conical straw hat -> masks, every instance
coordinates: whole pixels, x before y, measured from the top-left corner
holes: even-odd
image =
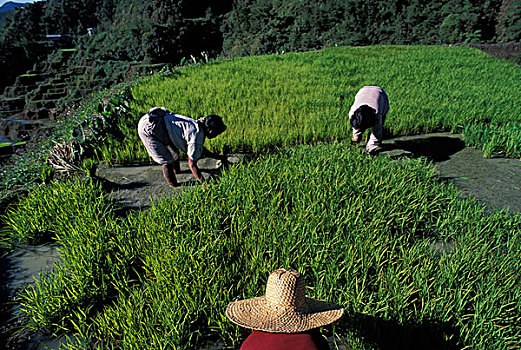
[[[337,320],[343,315],[344,309],[338,305],[305,297],[305,284],[303,276],[298,272],[294,270],[279,269],[271,273],[267,281],[266,292],[264,296],[233,302],[229,304],[226,310],[226,315],[233,323],[246,328],[274,333],[297,333],[327,325]]]

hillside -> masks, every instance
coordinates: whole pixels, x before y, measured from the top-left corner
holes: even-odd
[[[518,19],[521,14],[520,0],[505,1],[493,0],[482,3],[435,0],[426,5],[420,0],[397,1],[390,4],[383,0],[368,3],[362,0],[306,1],[302,0],[280,1],[251,0],[235,2],[228,0],[190,2],[186,0],[153,1],[121,0],[55,0],[34,2],[20,11],[13,21],[0,28],[0,63],[10,71],[28,70],[40,57],[36,57],[37,48],[35,44],[46,34],[66,33],[72,35],[90,58],[97,60],[164,62],[178,64],[184,57],[197,56],[204,52],[213,57],[220,55],[232,56],[294,51],[304,51],[340,45],[409,44],[472,44],[516,42],[521,41],[521,30]],[[12,75],[0,76],[0,88],[15,80]],[[17,49],[16,54],[10,56],[12,49]],[[93,35],[86,34],[91,27]]]
[[[15,2],[9,1],[0,6],[0,25],[2,24],[2,20],[4,16],[11,12],[15,10],[15,8],[21,8],[27,4],[29,3],[27,2]]]

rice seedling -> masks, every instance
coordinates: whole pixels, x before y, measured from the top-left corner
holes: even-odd
[[[83,180],[75,179],[70,182],[54,183],[47,186],[43,184],[33,189],[27,196],[23,197],[16,203],[10,206],[2,217],[2,221],[8,226],[11,231],[12,244],[39,244],[56,240],[55,234],[66,229],[63,228],[78,221],[90,221],[95,218],[102,217],[110,212],[110,202],[104,197],[100,186],[94,187],[90,180]]]
[[[482,149],[485,157],[492,157],[496,156],[514,158],[521,158],[521,145],[518,143],[521,138],[521,123],[517,121],[510,121],[503,124],[494,123],[488,124],[479,124],[467,125],[462,129],[462,134],[468,144]]]
[[[347,316],[333,328],[333,334],[345,338],[353,349],[397,346],[406,338],[410,349],[435,344],[438,348],[513,349],[521,342],[521,294],[519,286],[521,217],[505,212],[487,213],[477,201],[459,199],[455,188],[438,182],[430,164],[422,160],[394,162],[388,159],[370,159],[340,141],[350,137],[347,112],[358,87],[377,84],[385,88],[392,102],[385,129],[388,135],[410,134],[439,130],[462,131],[468,144],[482,147],[487,155],[519,156],[520,88],[519,70],[514,65],[493,59],[474,49],[458,47],[376,47],[332,48],[317,52],[242,58],[183,68],[171,76],[156,76],[138,83],[132,90],[132,101],[120,100],[126,118],[116,120],[126,139],[104,138],[94,158],[79,165],[90,173],[99,158],[110,164],[150,161],[134,130],[138,119],[151,106],[164,106],[173,111],[194,117],[215,113],[223,115],[229,131],[207,143],[213,150],[250,150],[261,154],[257,160],[227,169],[208,189],[197,187],[182,196],[162,199],[147,211],[116,217],[114,206],[93,181],[76,181],[40,186],[9,209],[2,218],[13,242],[34,243],[51,240],[60,247],[60,262],[20,294],[21,314],[29,318],[29,329],[71,334],[76,341],[67,348],[197,348],[219,340],[230,347],[238,345],[247,333],[227,321],[223,310],[231,300],[262,295],[268,273],[279,267],[295,268],[306,275],[309,296],[336,302],[346,307]],[[75,119],[96,111],[94,102]],[[285,147],[301,143],[312,143],[316,146]],[[75,128],[63,128],[64,135]]]
[[[132,213],[124,219],[115,219],[110,214],[97,219],[77,220],[62,228],[55,223],[57,242],[62,246],[62,262],[55,273],[41,278],[41,282],[22,293],[24,310],[32,319],[31,328],[72,332],[81,342],[104,348],[196,348],[219,340],[230,346],[237,345],[247,334],[226,320],[224,309],[231,300],[262,295],[268,273],[279,267],[294,267],[306,275],[309,296],[334,301],[346,307],[347,316],[333,328],[335,335],[343,337],[357,350],[371,347],[362,331],[369,332],[373,340],[392,347],[379,324],[391,324],[409,334],[413,345],[431,343],[479,349],[507,349],[521,341],[520,317],[521,309],[518,275],[521,232],[520,216],[501,212],[486,214],[483,207],[473,200],[459,199],[456,189],[437,181],[433,170],[423,160],[411,160],[398,163],[385,158],[369,159],[342,142],[290,148],[229,169],[207,189],[198,187],[184,195],[161,200],[149,211]],[[440,243],[446,244],[450,249],[435,249]]]
[[[172,76],[158,76],[140,82],[133,89],[133,101],[131,105],[135,119],[126,121],[127,140],[123,144],[115,143],[105,150],[107,157],[114,151],[115,162],[129,162],[133,153],[135,161],[147,161],[146,154],[135,147],[139,142],[135,130],[138,118],[153,106],[164,106],[174,112],[194,117],[215,113],[223,115],[229,127],[226,133],[208,143],[216,149],[250,150],[257,151],[268,148],[318,140],[340,140],[348,138],[351,129],[346,115],[358,89],[366,84],[383,86],[389,95],[391,107],[385,126],[387,135],[415,134],[439,130],[462,131],[469,136],[468,143],[480,147],[496,147],[505,155],[516,155],[515,143],[517,132],[513,133],[521,115],[521,100],[518,95],[521,78],[519,70],[514,64],[491,58],[479,50],[464,47],[404,46],[373,46],[332,48],[316,52],[249,57],[184,68]],[[491,139],[477,132],[470,136],[470,130],[478,129],[492,123],[504,130]]]

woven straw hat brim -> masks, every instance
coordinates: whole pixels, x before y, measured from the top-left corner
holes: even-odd
[[[291,308],[268,306],[264,296],[234,302],[228,305],[226,312],[227,317],[234,323],[245,328],[273,333],[295,333],[302,332],[330,324],[339,319],[344,314],[344,309],[338,305],[306,297],[306,305],[303,309],[298,311]]]

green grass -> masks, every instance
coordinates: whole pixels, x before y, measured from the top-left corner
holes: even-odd
[[[77,221],[86,222],[91,222],[96,218],[102,216],[109,206],[109,201],[103,197],[103,193],[99,187],[94,187],[87,181],[74,180],[73,182],[53,183],[47,186],[43,184],[32,189],[29,195],[22,198],[20,203],[9,207],[2,220],[10,229],[12,239],[16,245],[23,244],[38,244],[53,241],[59,232],[65,232],[70,225],[78,225]]]
[[[263,295],[268,274],[278,267],[295,268],[306,275],[309,296],[339,303],[346,308],[347,316],[334,327],[335,334],[346,338],[354,349],[389,348],[403,340],[390,331],[400,329],[414,349],[429,346],[483,349],[510,349],[521,342],[521,290],[517,288],[520,263],[521,216],[501,212],[486,213],[477,201],[459,199],[455,189],[438,181],[432,168],[422,161],[394,162],[385,158],[368,158],[343,143],[290,148],[229,169],[207,191],[198,186],[184,195],[163,199],[149,211],[132,213],[127,218],[116,218],[110,205],[102,201],[96,186],[80,183],[50,187],[48,191],[62,190],[61,198],[70,202],[72,208],[85,207],[87,213],[107,213],[102,215],[78,214],[77,218],[64,223],[58,219],[37,218],[33,213],[45,213],[48,197],[41,192],[17,207],[18,217],[30,217],[33,227],[48,223],[61,249],[62,261],[54,274],[47,274],[33,287],[28,287],[20,296],[25,311],[31,318],[30,327],[72,333],[84,344],[94,343],[107,348],[198,348],[208,341],[223,341],[230,346],[239,344],[247,333],[229,322],[224,315],[225,306],[235,299]]]
[[[521,158],[521,143],[518,141],[521,140],[521,122],[515,120],[504,123],[488,123],[467,125],[462,129],[462,134],[467,143],[468,144],[482,149],[485,157],[492,157],[497,156],[515,158]]]

